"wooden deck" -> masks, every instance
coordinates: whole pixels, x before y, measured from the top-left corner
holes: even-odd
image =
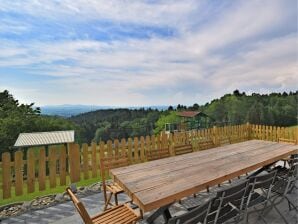
[[[119,184],[139,207],[145,212],[158,208],[202,190],[208,186],[212,186],[267,165],[272,163],[292,154],[298,153],[298,146],[287,143],[279,143],[260,140],[251,140],[245,142],[223,146],[211,149],[163,159],[111,170],[110,172],[115,182]]]

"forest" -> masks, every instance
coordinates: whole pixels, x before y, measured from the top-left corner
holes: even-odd
[[[196,103],[191,106],[187,106],[180,104],[176,106],[169,106],[167,110],[160,111],[156,109],[146,109],[142,108],[136,109],[110,109],[93,111],[66,118],[55,116],[45,116],[40,113],[40,109],[33,104],[21,104],[6,90],[0,93],[0,152],[6,151],[12,148],[19,134],[23,132],[28,132],[66,130],[75,130],[76,136],[76,141],[80,143],[85,142],[98,141],[119,138],[124,138],[156,134],[164,129],[165,123],[175,123],[180,122],[180,118],[176,115],[177,111],[189,110],[205,112],[213,121],[213,125],[229,125],[246,123],[282,126],[288,126],[297,125],[297,117],[298,91],[294,92],[263,94],[254,93],[250,95],[236,90],[232,93],[226,94],[220,98],[202,105]]]

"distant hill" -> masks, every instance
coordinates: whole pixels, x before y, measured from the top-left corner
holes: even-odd
[[[74,116],[79,114],[97,110],[102,109],[109,109],[113,107],[104,106],[86,105],[54,105],[52,106],[44,106],[40,107],[41,109],[41,113],[45,115],[52,115],[65,117],[69,117]]]
[[[120,108],[122,107],[112,106],[108,106],[88,105],[71,105],[65,104],[67,105],[53,105],[39,107],[41,108],[41,113],[45,115],[49,115],[65,117],[69,117],[88,112],[99,110],[108,109],[113,109]],[[148,109],[148,108],[160,110],[167,110],[168,106],[162,106],[149,106],[139,107],[135,106],[127,107],[127,109],[139,109],[141,108]]]
[[[106,140],[118,138],[118,139],[132,137],[134,136],[149,135],[153,134],[153,129],[154,131],[156,121],[158,120],[162,112],[156,109],[147,109],[143,108],[135,109],[122,109],[118,108],[116,109],[112,109],[98,110],[81,114],[71,117],[67,119],[73,122],[80,127],[80,134],[84,142],[91,142],[92,140],[97,142],[101,140],[107,141]]]

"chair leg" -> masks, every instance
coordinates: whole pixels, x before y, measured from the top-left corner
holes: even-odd
[[[115,205],[118,205],[118,199],[117,194],[114,195]]]
[[[275,205],[273,205],[273,207],[284,221],[286,224],[290,224],[289,223],[283,215]]]
[[[106,203],[105,201],[104,211],[108,209],[107,208],[110,203],[110,201],[112,197],[113,194],[112,191],[107,199]]]
[[[289,207],[290,212],[292,208],[291,209],[291,205],[297,212],[298,210],[298,209],[296,205],[286,196],[284,197],[287,199]]]

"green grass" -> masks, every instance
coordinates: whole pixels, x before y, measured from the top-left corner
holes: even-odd
[[[5,199],[2,198],[2,189],[0,189],[0,206],[12,203],[18,202],[29,201],[37,197],[52,194],[65,192],[66,186],[70,185],[70,180],[68,176],[67,179],[67,185],[65,186],[58,186],[54,188],[50,188],[49,185],[49,180],[46,181],[46,189],[43,191],[39,191],[38,184],[36,181],[35,186],[35,192],[31,193],[27,193],[27,186],[24,182],[23,195],[19,196],[15,196],[15,189],[16,188],[12,187],[11,196],[11,198]],[[85,180],[83,180],[83,175],[81,175],[81,181],[77,182],[76,185],[79,186],[87,186],[97,182],[101,180],[100,177],[92,178]],[[57,184],[59,184],[59,178],[57,178]]]

